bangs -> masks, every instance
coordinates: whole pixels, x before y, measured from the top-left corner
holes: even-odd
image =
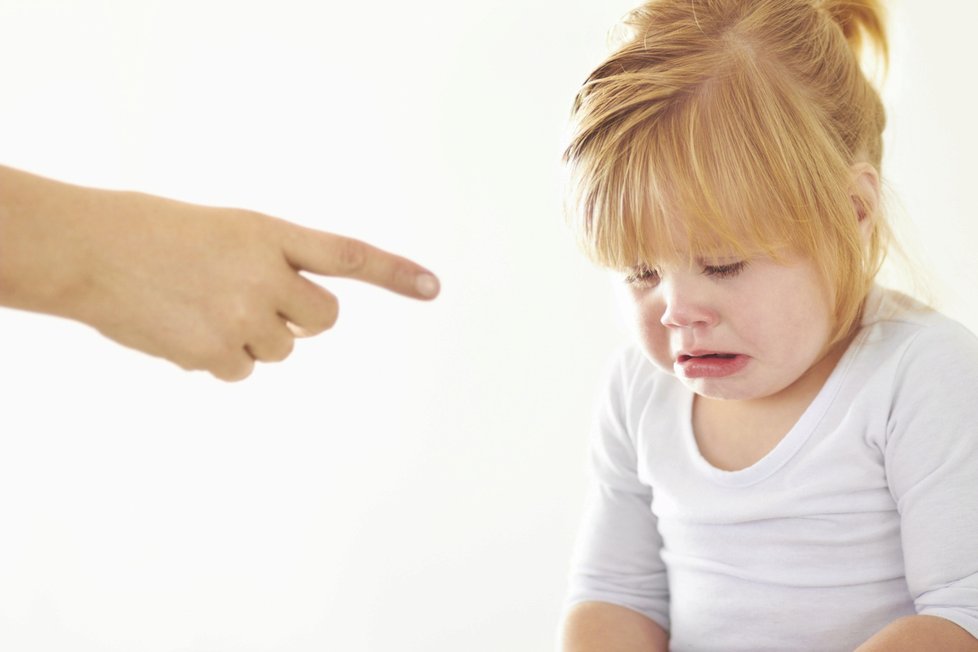
[[[592,111],[593,125],[583,124],[566,157],[571,166],[573,215],[580,222],[576,230],[586,253],[597,263],[614,269],[735,256],[743,258],[764,254],[780,261],[789,253],[817,258],[825,251],[826,223],[840,225],[850,218],[848,163],[839,153],[844,147],[827,137],[822,117],[812,110],[812,104],[775,69],[762,69],[756,58],[746,54],[728,56],[708,79],[696,84],[691,92],[673,95],[668,103],[650,101],[642,108],[639,99],[616,118],[607,111]],[[599,97],[583,96],[581,103],[597,109],[602,102],[610,110],[614,99],[622,96],[614,81],[605,77]],[[634,78],[625,82],[634,88]]]

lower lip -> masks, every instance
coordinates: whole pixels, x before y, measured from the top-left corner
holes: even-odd
[[[738,355],[728,358],[708,357],[690,358],[681,362],[677,361],[676,366],[683,376],[689,378],[720,378],[732,375],[742,370],[749,363],[749,357],[742,355]]]

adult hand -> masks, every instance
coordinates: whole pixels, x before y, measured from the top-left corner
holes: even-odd
[[[170,360],[186,369],[203,369],[224,380],[241,380],[251,373],[255,361],[276,362],[291,354],[296,336],[315,335],[331,327],[338,317],[337,298],[299,272],[358,279],[413,298],[430,299],[438,295],[438,280],[418,264],[360,241],[306,228],[252,211],[199,206],[145,194],[81,188],[0,167],[0,304],[55,314],[85,322],[121,344]]]

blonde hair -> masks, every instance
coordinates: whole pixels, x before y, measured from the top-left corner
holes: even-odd
[[[592,73],[578,93],[573,108],[574,133],[565,154],[571,185],[569,214],[585,252],[598,264],[621,270],[676,258],[678,241],[691,258],[762,254],[784,261],[786,252],[814,260],[835,298],[836,342],[855,327],[865,298],[884,259],[890,234],[883,217],[874,214],[869,244],[862,238],[853,203],[852,164],[863,160],[880,169],[885,114],[880,98],[859,65],[864,46],[871,45],[885,64],[889,54],[879,0],[651,0],[628,16],[629,35],[625,43]]]

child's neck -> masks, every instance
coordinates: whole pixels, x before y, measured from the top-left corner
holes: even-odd
[[[817,395],[841,358],[851,341],[851,337],[835,346],[803,375],[792,384],[773,395],[751,400],[721,400],[696,395],[693,406],[693,430],[701,455],[714,466],[720,469],[734,471],[746,468],[756,463],[774,449],[799,419]]]

